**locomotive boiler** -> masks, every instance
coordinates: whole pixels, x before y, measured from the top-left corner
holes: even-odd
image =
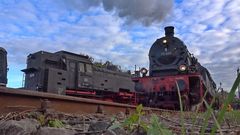
[[[156,40],[151,47],[149,53],[149,59],[150,63],[149,68],[149,76],[146,76],[147,71],[144,67],[141,71],[144,75],[141,77],[136,77],[132,79],[135,83],[135,91],[142,93],[142,97],[139,102],[147,106],[163,108],[174,109],[179,109],[179,100],[178,91],[180,91],[181,97],[183,104],[184,109],[187,110],[201,102],[201,100],[204,96],[209,103],[213,98],[216,93],[216,86],[207,69],[202,66],[198,61],[188,50],[186,46],[183,41],[176,37],[174,37],[174,27],[170,26],[165,28],[165,36],[161,38]]]
[[[53,53],[48,52],[44,51],[40,51],[29,55],[27,61],[27,68],[21,71],[25,72],[25,89],[40,91],[59,94],[68,95],[79,96],[84,97],[111,101],[125,103],[131,103],[135,102],[134,84],[131,80],[131,74],[126,72],[121,71],[117,66],[112,64],[108,62],[100,66],[94,64],[92,60],[89,56],[77,54],[65,51],[60,51]]]
[[[0,47],[0,86],[6,86],[7,82],[7,70],[8,72],[7,63],[7,52],[4,48]]]

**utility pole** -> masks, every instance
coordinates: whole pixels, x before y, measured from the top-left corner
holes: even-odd
[[[238,85],[238,98],[240,98],[240,85]],[[240,75],[240,69],[238,67],[237,72],[237,76]]]
[[[222,93],[221,94],[222,99],[224,99],[223,91],[222,84],[220,81],[220,85],[218,89],[218,92]]]
[[[240,98],[240,85],[238,85],[238,98]],[[240,69],[238,67],[237,72],[237,77],[240,73]]]

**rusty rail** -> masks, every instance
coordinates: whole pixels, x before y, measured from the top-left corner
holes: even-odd
[[[56,111],[58,111],[66,113],[85,114],[90,113],[102,112],[105,114],[115,114],[121,112],[130,113],[134,111],[135,111],[136,106],[109,102],[83,98],[69,96],[53,94],[27,90],[8,88],[4,87],[0,87],[0,114],[5,114],[5,113],[22,111],[30,109],[40,109],[38,108],[46,109],[50,108]],[[144,108],[145,111],[149,113],[162,113],[160,112],[165,111],[167,110],[148,108]]]

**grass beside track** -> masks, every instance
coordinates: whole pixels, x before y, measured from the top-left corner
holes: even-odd
[[[236,132],[240,133],[240,111],[236,110],[231,111],[227,111],[227,107],[234,99],[236,90],[240,83],[240,73],[236,79],[227,97],[223,103],[223,107],[219,110],[214,110],[212,106],[213,102],[208,104],[205,99],[206,92],[203,97],[202,102],[207,108],[206,112],[199,113],[197,112],[184,112],[183,110],[181,98],[179,98],[181,110],[175,118],[172,114],[167,113],[163,113],[158,117],[160,118],[158,122],[155,121],[158,120],[153,113],[151,117],[153,119],[150,123],[142,121],[143,114],[138,109],[135,114],[132,115],[124,121],[127,121],[130,127],[134,125],[136,127],[145,127],[141,129],[144,129],[148,135],[174,134],[175,133],[184,135],[187,134],[198,134],[203,135],[207,133],[212,135],[217,134],[221,135],[226,134],[233,132],[235,132],[230,130],[236,130]],[[216,98],[218,97],[214,97],[214,99]]]

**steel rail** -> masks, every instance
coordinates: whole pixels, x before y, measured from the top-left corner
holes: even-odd
[[[0,87],[0,114],[5,114],[11,112],[17,112],[32,109],[53,109],[53,110],[62,112],[67,113],[82,114],[95,113],[97,112],[107,114],[115,114],[121,112],[130,113],[134,111],[135,111],[136,106],[124,104],[96,100],[76,97],[61,95],[54,94],[34,91],[28,90],[9,88],[4,87]],[[144,107],[144,111],[148,113],[155,113],[159,114],[163,112],[164,111],[168,111],[174,113],[175,111],[164,110],[162,109],[150,108]]]

